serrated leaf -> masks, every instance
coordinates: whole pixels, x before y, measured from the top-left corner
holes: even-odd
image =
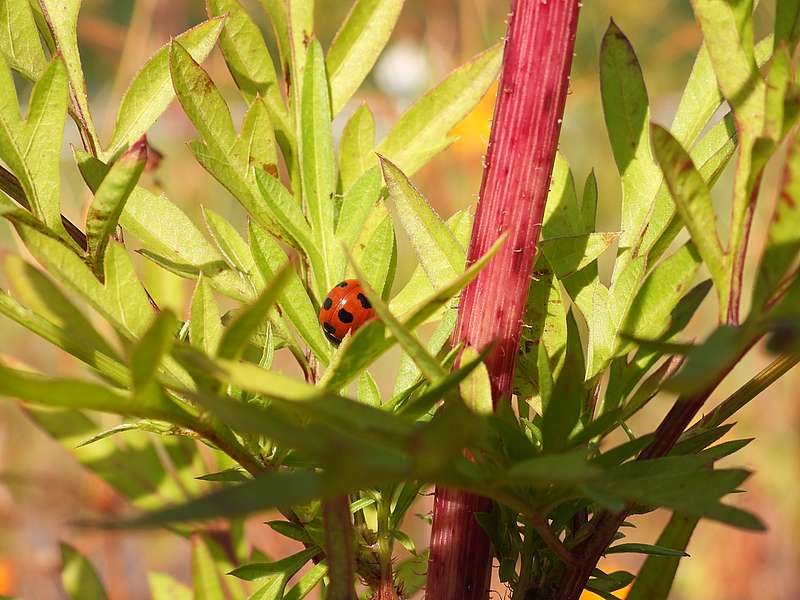
[[[99,150],[100,146],[96,133],[89,108],[87,88],[84,76],[78,47],[77,32],[77,20],[82,0],[39,0],[39,5],[53,38],[57,52],[63,59],[69,78],[70,87],[72,92],[72,108],[76,115],[76,120],[83,136],[89,138],[84,140],[89,147]]]
[[[0,37],[0,50],[5,56],[10,66],[21,73],[30,80],[36,80],[46,67],[47,62],[39,39],[39,35],[28,0],[0,0],[0,29],[8,34]]]
[[[327,366],[330,357],[330,345],[322,332],[318,319],[318,315],[305,287],[297,274],[293,271],[287,275],[288,280],[278,299],[278,303],[286,316],[302,338],[322,363]],[[257,266],[265,280],[271,279],[282,265],[288,260],[282,248],[269,236],[254,225],[250,226],[250,237],[253,254]]]
[[[132,80],[121,101],[111,141],[106,149],[106,155],[112,156],[146,132],[166,109],[174,97],[169,70],[169,52],[172,41],[158,50],[146,63]],[[204,22],[177,36],[174,41],[187,50],[195,61],[202,62],[213,48],[224,24],[224,18],[215,18]]]
[[[312,40],[308,46],[308,50],[301,97],[300,124],[301,133],[300,156],[303,196],[316,245],[321,250],[323,272],[314,272],[318,294],[325,294],[334,284],[330,270],[334,251],[334,194],[336,190],[335,169],[331,123],[331,107],[322,49],[318,41]]]
[[[407,176],[411,176],[429,160],[452,141],[448,136],[453,127],[469,113],[485,94],[497,77],[502,57],[502,46],[498,44],[478,55],[454,71],[443,81],[427,93],[404,113],[384,139],[378,144],[376,151],[390,160]]]
[[[147,160],[147,140],[140,140],[121,156],[112,166],[100,184],[90,205],[86,220],[86,233],[88,250],[94,271],[100,275],[104,263],[105,251],[111,236],[115,234],[119,219],[129,197],[135,188]]]
[[[264,99],[272,124],[278,132],[279,138],[290,144],[285,147],[289,149],[294,136],[290,126],[289,115],[281,95],[272,59],[259,29],[238,0],[209,0],[206,4],[209,16],[227,16],[219,41],[226,63],[237,86],[249,104],[253,104],[259,96]]]
[[[215,355],[222,335],[222,324],[219,309],[215,301],[209,284],[206,277],[200,276],[192,298],[190,316],[191,320],[189,338],[192,345],[210,356]]]
[[[604,36],[600,53],[600,77],[604,116],[616,163],[622,179],[623,194],[622,207],[622,236],[620,242],[621,247],[631,246],[638,236],[660,182],[659,170],[651,155],[648,128],[650,117],[648,97],[638,60],[629,41],[612,20]]]
[[[432,284],[436,285],[439,281],[448,281],[463,270],[466,257],[464,249],[458,242],[448,227],[397,166],[385,158],[380,157],[381,165],[391,200],[401,223],[410,238],[420,264],[423,268]]]
[[[65,590],[72,600],[107,600],[107,595],[98,574],[89,561],[73,547],[62,542],[60,548],[62,564],[61,571],[61,579]]]
[[[381,52],[388,41],[403,6],[405,0],[355,0],[345,20],[335,35],[328,52],[326,63],[331,92],[332,114],[336,115],[358,88],[372,68]]]
[[[267,319],[268,314],[275,304],[282,290],[289,280],[290,275],[293,271],[291,265],[287,264],[275,272],[274,276],[267,282],[263,291],[252,304],[243,308],[226,328],[220,340],[217,355],[222,358],[239,358],[254,331]]]
[[[716,218],[706,183],[695,167],[691,158],[675,139],[665,129],[653,124],[651,130],[655,153],[676,206],[677,211],[688,230],[716,285],[719,296],[727,295],[727,287],[725,271],[725,259],[716,228]]]
[[[670,591],[681,557],[662,558],[655,556],[649,556],[640,570],[627,596],[628,600],[666,600]],[[696,517],[689,517],[674,513],[657,540],[657,546],[681,549],[685,549],[690,540],[698,521]]]
[[[345,125],[339,145],[339,174],[342,192],[347,193],[355,182],[369,169],[375,164],[375,158],[373,154],[375,143],[375,120],[367,104],[363,103],[356,110]]]

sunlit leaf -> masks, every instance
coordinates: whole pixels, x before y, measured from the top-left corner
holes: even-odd
[[[10,66],[21,73],[30,80],[36,80],[45,68],[47,63],[28,0],[0,0],[0,29],[8,35],[0,36],[0,48]]]
[[[375,120],[370,110],[366,104],[362,104],[356,110],[345,125],[339,145],[339,173],[342,191],[346,193],[357,180],[371,167],[375,165],[375,158],[373,154],[375,143]]]
[[[106,600],[108,596],[96,571],[88,560],[73,547],[63,542],[60,545],[62,565],[61,572],[61,579],[65,590],[72,600]]]

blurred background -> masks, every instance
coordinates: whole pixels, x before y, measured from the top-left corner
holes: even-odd
[[[0,593],[41,600],[64,598],[59,581],[59,540],[67,540],[87,554],[100,571],[113,600],[147,598],[146,573],[150,568],[169,572],[187,583],[190,579],[189,544],[164,532],[113,533],[75,530],[69,521],[89,516],[113,516],[131,512],[124,500],[99,478],[84,471],[63,448],[37,429],[13,402],[0,403]],[[732,501],[758,514],[768,526],[766,533],[746,533],[702,521],[681,564],[671,598],[683,600],[779,600],[800,598],[800,463],[800,371],[796,368],[739,414],[732,435],[757,439],[729,461],[756,471]],[[571,164],[579,187],[591,169],[597,174],[600,192],[598,230],[618,229],[620,189],[603,122],[597,74],[598,50],[603,33],[611,16],[632,41],[644,70],[654,121],[669,124],[701,39],[687,0],[592,0],[583,6],[560,149]],[[502,38],[508,3],[489,0],[407,0],[394,35],[371,77],[336,122],[337,134],[360,101],[367,101],[376,116],[379,138],[403,109],[457,65]],[[95,121],[103,140],[110,135],[119,101],[133,75],[153,52],[175,35],[206,18],[201,0],[84,0],[77,30]],[[146,185],[163,191],[201,224],[200,206],[210,206],[244,229],[245,218],[237,203],[191,157],[185,145],[195,132],[175,102],[148,135],[153,146],[165,156],[159,168],[147,177]],[[415,176],[415,182],[444,218],[476,201],[494,99],[494,89],[468,118],[454,130],[461,139]],[[51,374],[78,376],[85,372],[77,363],[0,316],[0,352]],[[141,261],[140,273],[158,302],[184,314],[192,286]],[[89,196],[65,144],[62,200],[65,214],[79,222]],[[765,221],[773,207],[780,163],[769,167],[755,224],[749,273],[756,267]],[[326,47],[350,7],[347,0],[317,0],[317,33]],[[228,99],[235,118],[241,118],[244,108],[218,50],[214,51],[204,65]],[[248,524],[248,532],[259,548],[278,558],[294,548],[264,527],[262,517]],[[712,404],[767,364],[770,358],[757,348],[713,397]],[[630,541],[653,542],[667,515],[656,514],[640,521]],[[659,398],[633,427],[637,434],[651,429],[669,405],[669,398]],[[712,298],[692,324],[692,335],[700,339],[716,325]],[[404,283],[416,261],[405,240],[400,240],[396,288]],[[382,360],[375,376],[388,394],[395,375],[397,354]],[[764,0],[756,13],[760,38],[773,20],[775,0]],[[426,520],[409,517],[408,528],[420,548],[427,544]],[[0,253],[19,251],[8,226],[0,225]],[[641,562],[635,557],[616,557],[603,568],[635,570]],[[272,49],[274,44],[258,1],[243,2],[263,27]],[[717,189],[715,200],[724,208],[731,185],[729,172]],[[66,141],[79,146],[77,131],[69,121]],[[430,509],[430,498],[422,498],[416,512],[424,516]],[[497,583],[493,597],[503,598],[507,590]]]

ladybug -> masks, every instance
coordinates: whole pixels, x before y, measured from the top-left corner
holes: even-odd
[[[355,279],[348,279],[337,284],[327,295],[323,302],[320,310],[319,319],[325,333],[331,341],[337,344],[341,342],[347,333],[354,332],[370,319],[374,317],[374,310],[359,281]]]

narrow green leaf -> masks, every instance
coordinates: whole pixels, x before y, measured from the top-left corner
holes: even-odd
[[[291,73],[288,78],[289,82],[288,87],[293,96],[296,113],[296,122],[300,120],[299,116],[302,103],[301,99],[309,46],[309,40],[314,39],[314,18],[315,0],[288,0],[285,11],[291,64]],[[262,0],[263,3],[271,0]]]
[[[15,397],[35,405],[97,411],[181,423],[187,419],[187,415],[176,405],[163,396],[158,397],[156,401],[145,404],[134,398],[131,394],[96,384],[75,380],[53,378],[9,368],[0,363],[0,392],[5,395]]]
[[[194,594],[195,600],[226,600],[213,557],[205,539],[200,534],[192,536],[192,570]]]
[[[618,240],[621,234],[614,232],[604,232],[602,233],[589,233],[572,236],[556,237],[540,240],[539,245],[553,271],[560,280],[586,266],[595,260]]]
[[[293,139],[288,112],[282,98],[271,56],[257,25],[237,0],[208,0],[206,6],[210,17],[228,15],[219,42],[226,63],[237,86],[249,104],[253,103],[259,96],[265,100],[270,119],[282,139],[289,140]]]
[[[307,596],[320,582],[327,573],[327,566],[326,561],[322,561],[309,570],[284,596],[284,600],[301,600]]]
[[[375,164],[375,159],[373,152],[375,145],[375,120],[367,104],[363,103],[358,107],[345,126],[342,135],[339,148],[339,173],[342,191],[346,193],[362,174]]]
[[[376,151],[396,164],[399,169],[408,176],[412,175],[437,153],[453,141],[448,132],[469,113],[485,94],[497,77],[502,59],[502,46],[498,44],[478,55],[454,71],[443,81],[414,104],[403,114],[383,141],[377,146]]]
[[[395,275],[397,255],[397,249],[392,219],[388,214],[375,229],[369,239],[361,250],[355,252],[356,262],[360,267],[365,282],[379,293],[383,299],[388,296]]]
[[[98,151],[100,147],[89,108],[87,87],[85,81],[78,47],[77,32],[77,20],[82,0],[40,0],[39,4],[53,38],[58,53],[63,59],[69,79],[73,102],[72,108],[76,116],[76,120],[84,137],[88,136],[87,144]]]
[[[277,301],[284,313],[300,336],[323,364],[327,365],[330,359],[330,345],[323,333],[318,321],[318,314],[305,287],[297,274],[293,270],[287,275],[288,279]],[[251,224],[250,231],[251,247],[257,267],[266,281],[273,278],[280,268],[287,260],[286,254],[278,243],[256,226]]]
[[[292,53],[291,44],[289,40],[288,13],[287,1],[281,0],[259,0],[262,7],[268,16],[279,52],[280,66],[287,88],[291,86],[291,82],[295,80],[292,68]],[[313,26],[309,30],[309,36],[313,31]]]
[[[170,43],[159,49],[147,62],[132,80],[122,99],[117,115],[113,134],[106,151],[106,156],[112,156],[145,133],[166,109],[174,97],[169,70],[169,59]],[[187,50],[195,61],[202,62],[213,48],[224,24],[224,18],[214,18],[200,24],[176,37],[174,41]]]
[[[134,269],[130,256],[122,245],[114,242],[107,248],[104,269],[104,277],[105,281],[102,310],[121,326],[124,332],[128,332],[135,338],[141,336],[154,317],[154,312],[152,307]]]
[[[203,215],[209,230],[220,251],[227,261],[248,283],[255,292],[263,287],[264,281],[260,273],[257,269],[249,246],[231,223],[220,215],[208,208],[203,207]]]
[[[678,550],[659,545],[642,544],[636,543],[622,543],[608,548],[604,554],[633,553],[647,554],[652,556],[673,557],[680,557],[689,556],[684,550]]]
[[[648,125],[650,120],[649,104],[645,85],[639,64],[630,42],[612,20],[603,38],[600,56],[600,70],[601,92],[605,119],[616,163],[622,179],[623,192],[622,209],[622,236],[620,242],[621,247],[630,247],[638,236],[660,182],[659,170],[652,157],[650,150]]]
[[[338,243],[335,249],[331,269],[333,280],[343,279],[346,269],[346,259],[344,247],[352,251],[364,227],[380,196],[382,185],[381,173],[378,167],[373,167],[361,175],[345,192],[339,212],[335,234]]]
[[[667,259],[658,264],[642,283],[622,324],[621,330],[629,336],[646,339],[657,339],[666,331],[670,324],[670,316],[694,280],[700,265],[700,257],[692,244],[685,244]]]
[[[761,310],[769,298],[776,290],[780,281],[794,263],[800,249],[800,131],[791,140],[784,165],[782,181],[769,227],[766,245],[757,273],[752,305],[755,310]]]
[[[147,160],[147,139],[140,139],[113,164],[100,185],[89,208],[86,220],[86,232],[88,249],[91,259],[93,268],[96,273],[102,273],[106,248],[110,237],[115,234],[118,223],[127,201],[136,186]]]
[[[264,290],[253,303],[242,310],[226,328],[219,343],[217,355],[222,358],[238,358],[248,343],[252,334],[267,318],[268,314],[275,304],[282,290],[288,281],[292,270],[291,265],[287,264],[275,273],[274,277],[266,284]]]
[[[410,237],[419,261],[432,284],[450,280],[463,270],[466,257],[464,249],[457,241],[448,227],[395,164],[380,156],[381,165],[389,194],[401,223]]]
[[[302,179],[303,197],[307,207],[309,219],[316,243],[322,254],[324,272],[314,273],[319,295],[327,293],[334,283],[330,271],[334,247],[334,194],[336,189],[335,168],[331,122],[331,105],[322,50],[318,41],[312,40],[309,45],[303,81],[300,117],[300,127],[302,134],[300,148],[300,162],[302,166]]]
[[[33,16],[28,0],[0,0],[0,30],[7,34],[0,37],[0,49],[9,65],[30,80],[36,80],[46,67],[47,63]]]
[[[374,379],[370,373],[364,370],[358,381],[357,395],[359,402],[369,405],[369,406],[380,407],[382,403],[381,394],[379,389]]]
[[[485,366],[481,361],[477,366],[459,385],[459,391],[465,403],[470,409],[479,414],[484,414],[488,415],[493,413],[493,403],[490,382],[488,372]],[[460,359],[463,362],[468,362],[474,360],[478,357],[478,353],[471,347],[466,347],[463,352]]]
[[[275,145],[275,133],[265,104],[260,98],[256,98],[251,104],[244,118],[239,136],[237,152],[242,166],[242,171],[249,180],[253,178],[252,172],[259,170],[276,173],[278,169],[277,151]]]
[[[776,3],[775,16],[775,44],[777,48],[784,40],[788,43],[790,51],[794,49],[800,39],[800,1],[796,0],[783,0]]]
[[[332,112],[335,116],[358,88],[373,66],[389,39],[405,0],[355,0],[348,15],[331,43],[326,62],[331,91]]]
[[[637,575],[632,587],[627,596],[629,600],[667,600],[680,560],[681,556],[667,557],[661,557],[654,555],[648,557]],[[697,517],[689,517],[674,513],[657,540],[657,546],[679,549],[685,549],[690,540],[698,521]]]
[[[716,218],[706,183],[695,167],[691,158],[670,133],[654,123],[651,128],[654,149],[679,214],[690,234],[704,262],[708,267],[716,286],[720,297],[727,296],[727,286],[725,270],[725,259],[716,228]]]
[[[107,595],[98,574],[89,561],[73,547],[62,542],[60,546],[62,564],[61,571],[61,579],[65,590],[72,600],[107,600]]]
[[[153,382],[164,356],[168,353],[178,329],[178,320],[169,310],[161,311],[142,337],[134,346],[131,352],[131,375],[134,388],[141,389]]]
[[[149,588],[154,600],[193,600],[192,590],[166,573],[150,572],[147,575]]]
[[[603,473],[596,467],[587,462],[585,448],[567,453],[544,455],[535,457],[515,464],[502,477],[509,481],[531,485],[547,486],[554,483],[561,484],[573,484],[594,480]]]
[[[0,49],[0,117],[11,131],[16,131],[20,125],[22,121],[19,108],[19,102],[16,89],[11,70],[6,61]],[[0,3],[0,19],[2,19],[3,13],[3,8]]]
[[[269,598],[275,598],[279,600],[283,597],[282,590],[288,580],[292,577],[309,561],[319,552],[319,548],[309,548],[277,561],[266,563],[251,563],[243,565],[233,570],[228,574],[246,581],[256,581],[263,582],[266,578],[268,582],[264,588],[272,584],[281,591],[274,596],[265,595],[262,591],[257,597],[262,600]],[[275,580],[283,582],[280,586],[274,584]]]
[[[206,277],[200,276],[191,303],[190,340],[193,346],[210,356],[215,355],[222,335],[222,326],[219,309],[214,299],[211,288]]]

